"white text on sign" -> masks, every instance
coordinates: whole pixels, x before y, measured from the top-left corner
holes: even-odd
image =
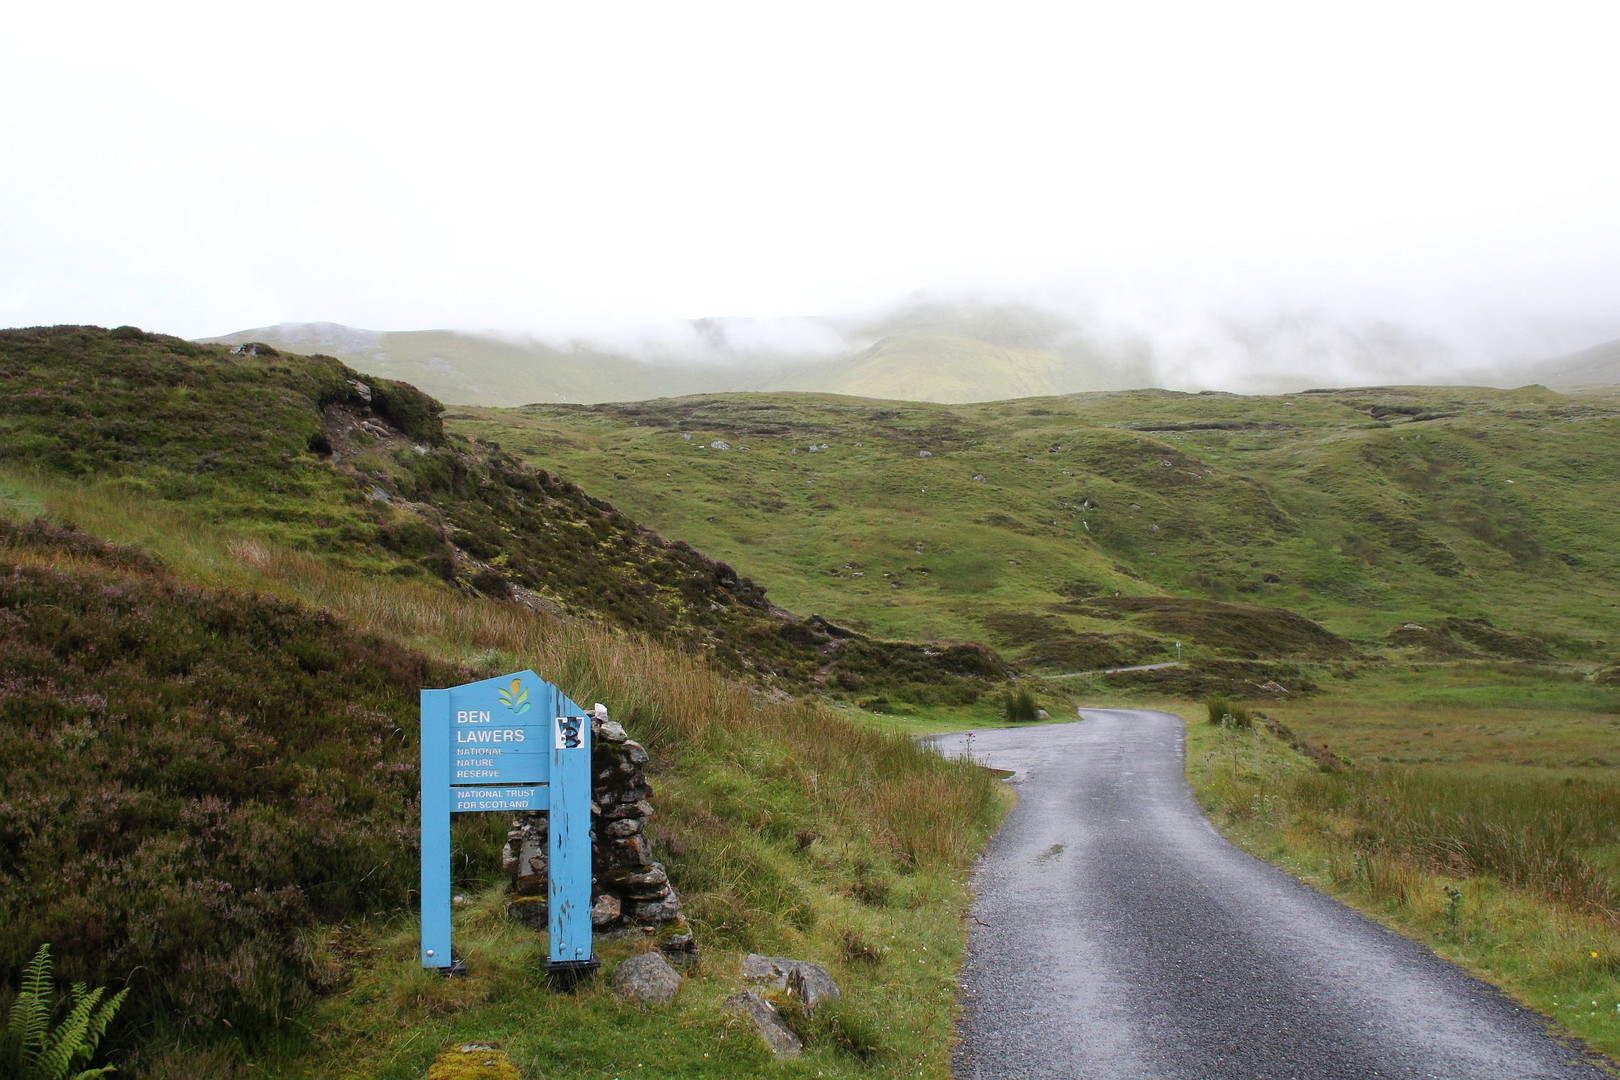
[[[525,730],[521,728],[498,728],[463,731],[456,731],[457,744],[485,744],[507,742],[516,742],[520,743],[525,741]]]

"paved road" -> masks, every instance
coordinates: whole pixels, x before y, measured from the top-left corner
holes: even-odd
[[[1073,678],[1082,676],[1101,675],[1149,670],[1155,670],[1177,666],[1181,666],[1179,661],[1105,669],[1042,676],[1042,678],[1053,679]]]
[[[1429,952],[1233,848],[1203,819],[1182,777],[1183,735],[1179,718],[1148,711],[1084,710],[1084,722],[972,733],[970,753],[996,767],[1012,770],[1020,799],[980,866],[962,993],[965,1014],[953,1066],[959,1078],[1163,1078],[1167,1080],[1360,1080],[1398,1078],[1595,1080],[1604,1074],[1546,1035],[1538,1017]],[[947,755],[969,751],[966,735],[947,735],[932,740]]]

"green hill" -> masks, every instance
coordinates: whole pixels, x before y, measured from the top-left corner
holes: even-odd
[[[864,630],[989,641],[1048,673],[1169,659],[1179,638],[1190,655],[1234,661],[1322,657],[1420,647],[1406,624],[1433,629],[1453,619],[1484,620],[1497,629],[1468,646],[1476,655],[1519,656],[1538,650],[1580,662],[1613,650],[1620,585],[1620,407],[1608,400],[1565,397],[1543,389],[1371,388],[1264,398],[1140,391],[950,407],[796,395],[699,397],[625,405],[452,411],[447,424],[567,471],[644,520],[752,569],[784,603]],[[1332,633],[1303,633],[1287,622],[1297,614]]]
[[[1087,340],[1078,326],[1068,320],[1023,304],[917,304],[852,327],[850,336],[872,344],[841,359],[791,370],[750,389],[828,393],[871,398],[962,403],[1124,387],[1152,380],[1144,363],[1132,363]]]

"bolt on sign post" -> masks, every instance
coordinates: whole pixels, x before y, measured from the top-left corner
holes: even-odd
[[[445,689],[421,690],[421,842],[422,966],[452,973],[463,969],[451,959],[450,814],[479,811],[549,811],[549,953],[546,971],[568,983],[600,966],[593,952],[590,917],[591,859],[591,817],[590,723],[583,709],[530,670]]]

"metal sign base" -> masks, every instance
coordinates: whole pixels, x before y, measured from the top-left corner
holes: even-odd
[[[601,965],[600,959],[594,953],[589,959],[581,960],[546,961],[544,965],[545,975],[555,988],[564,991],[571,991],[581,983],[592,978]]]

